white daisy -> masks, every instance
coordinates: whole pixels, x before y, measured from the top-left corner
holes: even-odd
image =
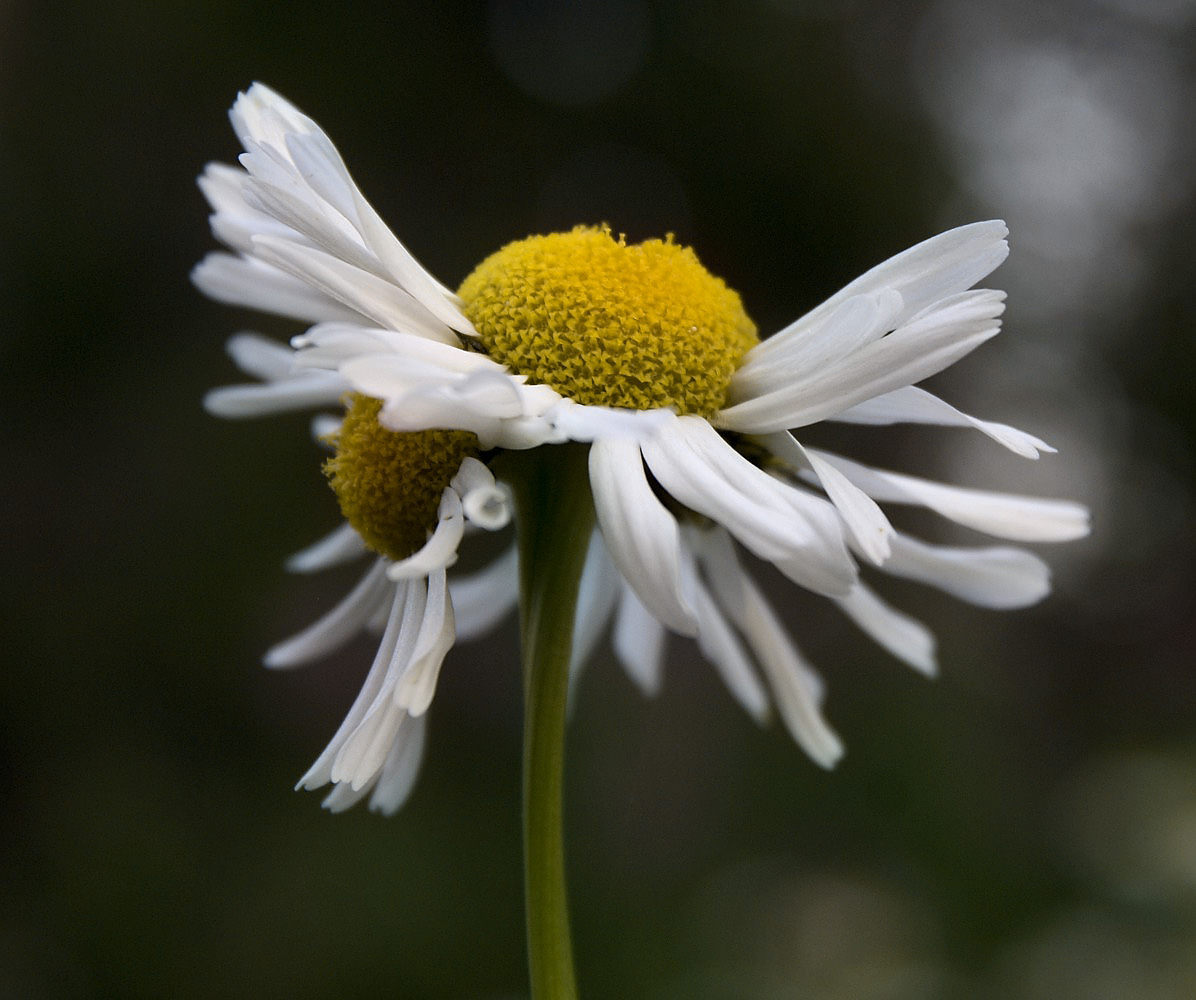
[[[800,444],[793,431],[823,421],[869,424],[917,423],[972,428],[1028,459],[1053,449],[1028,433],[967,415],[916,385],[997,334],[1004,294],[972,288],[1008,254],[1003,222],[984,222],[949,231],[884,262],[790,325],[762,341],[734,293],[672,239],[629,246],[603,228],[585,228],[513,242],[482,262],[454,294],[429,275],[387,228],[356,187],[331,142],[315,123],[269,89],[256,84],[232,107],[231,120],[245,150],[238,168],[211,164],[199,182],[213,209],[212,230],[233,252],[213,253],[194,270],[195,284],[215,299],[300,320],[309,326],[287,347],[244,333],[229,344],[236,363],[260,382],[214,390],[206,399],[212,413],[233,417],[345,405],[342,417],[318,416],[315,431],[335,449],[325,467],[347,523],[291,560],[289,568],[307,573],[373,552],[372,565],[353,592],[320,622],[268,652],[267,664],[282,668],[317,659],[366,628],[383,631],[377,657],[349,717],[300,785],[335,785],[325,804],[339,810],[370,794],[373,808],[396,810],[412,787],[423,743],[423,723],[445,654],[456,639],[480,635],[512,609],[516,599],[514,550],[478,575],[448,575],[467,529],[500,530],[512,517],[512,494],[494,474],[506,452],[578,441],[589,447],[589,476],[597,524],[578,601],[573,661],[580,665],[610,625],[615,653],[645,692],[659,689],[665,633],[692,637],[746,711],[761,720],[773,705],[799,744],[822,766],[833,766],[843,747],[821,714],[822,686],[740,560],[740,548],[774,565],[798,585],[828,597],[880,645],[924,674],[935,672],[934,639],[923,625],[886,604],[861,578],[861,567],[919,581],[981,606],[1009,609],[1035,603],[1049,591],[1048,568],[1035,554],[1009,545],[941,548],[894,530],[880,504],[917,505],[990,536],[1020,542],[1061,542],[1087,534],[1087,510],[1076,504],[951,486],[865,465]]]

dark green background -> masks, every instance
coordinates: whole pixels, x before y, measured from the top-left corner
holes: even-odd
[[[889,591],[939,632],[944,676],[930,684],[884,657],[828,607],[765,574],[775,601],[830,684],[829,715],[850,749],[837,773],[817,771],[775,725],[761,732],[740,713],[689,644],[675,642],[663,696],[645,703],[604,654],[585,676],[571,730],[568,823],[578,964],[588,998],[1166,998],[1196,995],[1196,707],[1192,506],[1193,211],[1190,167],[1191,13],[1182,2],[1068,4],[661,2],[646,4],[315,4],[10,1],[0,7],[0,343],[6,439],[3,669],[0,673],[0,997],[519,997],[524,989],[518,801],[520,701],[513,632],[451,653],[433,711],[429,752],[415,797],[398,817],[323,814],[317,797],[289,790],[340,722],[369,661],[367,642],[305,672],[269,674],[259,653],[331,605],[349,580],[285,578],[280,561],[335,522],[303,417],[240,425],[215,422],[199,408],[204,389],[235,378],[221,344],[244,324],[284,337],[293,329],[207,303],[188,283],[188,270],[213,244],[194,178],[206,163],[238,152],[224,115],[236,92],[258,78],[282,91],[329,130],[368,196],[424,264],[450,285],[499,244],[538,231],[603,220],[636,239],[672,230],[740,293],[763,330],[777,329],[876,261],[952,224],[1003,214],[1014,231],[1058,235],[1054,256],[1027,254],[992,279],[1012,294],[1005,335],[940,383],[957,402],[1055,439],[1062,452],[1027,470],[975,435],[977,483],[1084,498],[1097,512],[1094,539],[1045,553],[1059,570],[1057,593],[1040,608],[1000,616],[905,587]],[[992,107],[1027,69],[999,46],[1043,54],[1042,89],[1015,92],[1030,113],[1070,94],[1049,67],[1075,66],[1136,141],[1084,147],[1108,122],[1063,109],[1004,204],[975,179],[1005,168],[954,138],[935,102],[955,97],[931,69],[952,37],[958,67],[993,59]],[[872,434],[871,458],[927,472],[963,431]],[[1126,175],[1070,209],[1063,231],[1052,214],[1120,147]],[[1080,291],[1065,275],[1098,242],[1108,252]],[[1037,183],[1062,193],[1033,203]]]

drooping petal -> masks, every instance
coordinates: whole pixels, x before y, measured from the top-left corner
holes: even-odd
[[[840,524],[829,502],[783,483],[751,463],[725,442],[705,420],[695,417],[679,417],[642,444],[644,459],[661,486],[682,504],[724,526],[740,542],[762,559],[769,560],[798,583],[820,593],[846,594],[858,575],[845,545]]]
[[[665,628],[641,601],[633,588],[625,584],[621,588],[612,639],[614,652],[628,675],[646,696],[654,696],[659,693],[663,679],[663,657],[666,635]]]
[[[739,564],[729,537],[723,531],[708,532],[699,550],[716,597],[747,642],[767,679],[780,714],[792,736],[814,761],[825,768],[833,767],[843,753],[842,742],[822,718],[819,708],[821,684],[804,660],[758,589]]]
[[[400,726],[409,713],[394,698],[395,688],[410,665],[418,642],[424,632],[427,607],[427,587],[424,581],[415,580],[406,582],[404,599],[400,608],[397,601],[387,624],[387,632],[398,632],[383,674],[370,700],[356,702],[346,722],[352,719],[354,723],[341,742],[333,760],[330,776],[333,781],[350,783],[357,790],[376,779]],[[385,633],[382,647],[387,645]]]
[[[337,760],[345,745],[383,693],[387,691],[386,701],[390,701],[387,686],[392,677],[397,663],[403,663],[413,645],[417,626],[413,606],[422,601],[420,586],[404,582],[391,589],[392,596],[385,628],[372,664],[364,683],[348,713],[326,748],[299,781],[296,787],[312,790],[332,781],[350,780],[356,775],[349,769],[337,770]],[[376,775],[376,768],[355,784],[359,791]]]
[[[754,720],[762,724],[767,718],[770,704],[767,691],[758,676],[752,662],[725,616],[724,611],[699,578],[691,559],[686,561],[684,572],[692,578],[689,585],[692,592],[699,625],[696,639],[699,649],[708,661],[713,665],[734,698]]]
[[[465,576],[456,576],[450,582],[450,593],[455,615],[458,641],[468,641],[488,632],[514,610],[518,596],[517,567],[517,549],[513,545],[500,557],[478,572]]]
[[[907,475],[871,468],[830,453],[816,452],[818,456],[875,499],[880,501],[924,506],[955,522],[1000,538],[1026,542],[1057,542],[1073,540],[1085,536],[1089,530],[1088,510],[1075,502],[1023,496],[947,485]]]
[[[313,544],[289,557],[285,565],[288,570],[298,573],[311,573],[334,567],[359,557],[367,551],[364,541],[354,528],[348,523],[344,523],[328,535]]]
[[[684,589],[681,568],[681,544],[679,526],[654,493],[647,479],[639,446],[633,441],[617,438],[594,442],[589,452],[589,472],[597,519],[610,557],[647,608],[669,628],[682,635],[695,635],[697,625],[692,597]]]
[[[600,531],[594,531],[591,537],[581,578],[579,584],[574,619],[573,641],[570,664],[570,703],[580,673],[591,659],[599,641],[608,628],[620,591],[620,577],[605,548]]]
[[[441,568],[427,576],[427,598],[417,640],[411,656],[411,661],[403,671],[394,690],[394,702],[413,716],[421,716],[426,712],[432,700],[443,661],[455,639],[454,611],[449,595],[445,570]]]
[[[847,597],[835,599],[839,606],[861,629],[892,654],[923,674],[932,677],[937,674],[934,636],[922,623],[888,605],[863,584],[859,582]]]
[[[426,741],[426,715],[416,716],[409,715],[400,727],[372,792],[369,805],[370,810],[390,816],[397,812],[408,799],[414,787],[418,775]]]
[[[264,656],[265,665],[272,668],[288,668],[308,663],[336,650],[358,634],[386,601],[392,591],[386,580],[386,563],[382,560],[377,560],[350,593],[328,613],[293,637],[272,647]]]
[[[1050,587],[1049,569],[1043,561],[1028,551],[1006,546],[978,548],[934,546],[897,533],[892,540],[892,555],[882,569],[894,575],[928,584],[978,606],[1002,610],[1024,607],[1036,603],[1048,594]]]

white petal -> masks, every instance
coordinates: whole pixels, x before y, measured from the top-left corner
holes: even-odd
[[[794,739],[816,763],[827,768],[833,767],[844,751],[841,742],[822,717],[819,708],[821,684],[801,656],[763,597],[739,564],[729,538],[722,532],[710,532],[701,548],[708,576],[720,603],[748,642],[770,685],[779,711]]]
[[[419,345],[420,338],[395,334],[389,338],[386,352],[354,353],[338,362],[340,372],[359,392],[388,401],[396,400],[414,388],[464,385],[469,378],[485,376],[490,395],[500,398],[501,409],[495,416],[517,416],[523,412],[518,395],[519,379],[508,375],[502,367],[484,356],[426,341]],[[315,349],[328,348],[329,360],[336,352],[337,330],[327,331],[317,327],[309,334],[296,340],[306,355],[309,343]],[[365,331],[356,331],[359,338]]]
[[[243,143],[251,140],[280,142],[288,131],[313,131],[318,129],[314,121],[304,115],[293,105],[271,88],[255,81],[247,91],[239,94],[229,114],[235,133]]]
[[[499,530],[510,524],[513,514],[513,501],[510,488],[497,482],[487,466],[476,458],[466,457],[449,485],[460,495],[464,514],[468,522],[489,531]]]
[[[408,291],[433,315],[451,329],[467,335],[475,334],[473,326],[453,302],[455,298],[421,266],[393,234],[359,192],[357,204],[362,233],[370,247],[377,255],[388,272],[404,289]]]
[[[273,215],[307,238],[327,248],[338,257],[388,279],[412,297],[420,312],[451,328],[470,334],[473,328],[455,305],[455,297],[425,270],[388,229],[358,189],[331,140],[317,124],[268,88],[256,85],[236,102],[230,117],[247,153],[240,161],[253,176],[248,191]]]
[[[312,193],[294,175],[294,167],[273,148],[250,145],[238,159],[251,176],[244,182],[243,193],[248,205],[283,224],[290,231],[279,237],[272,231],[258,235],[306,249],[316,249],[391,284],[375,258],[363,245],[360,237],[342,217],[325,204],[313,198]],[[421,309],[426,319],[432,319]]]
[[[414,786],[419,771],[426,739],[426,716],[408,716],[400,727],[370,798],[369,809],[389,816],[397,812],[408,799]]]
[[[343,417],[330,414],[323,413],[313,416],[311,424],[311,433],[314,440],[323,447],[328,448],[330,442],[340,434],[343,427]]]
[[[513,545],[500,557],[478,572],[464,576],[458,576],[450,581],[450,592],[455,614],[458,641],[468,641],[488,632],[514,610],[518,600],[517,551]]]
[[[313,372],[309,374],[272,383],[225,386],[210,390],[204,397],[204,407],[212,415],[227,418],[248,418],[336,404],[348,387],[346,383],[334,373]]]
[[[241,333],[233,336],[226,342],[226,350],[239,368],[246,373],[264,381],[278,381],[294,374],[294,352],[285,345],[253,333]]]
[[[820,325],[847,300],[854,297],[896,292],[902,297],[902,311],[895,320],[899,324],[939,300],[966,290],[993,271],[1008,256],[1007,229],[1004,222],[995,220],[966,225],[935,236],[887,260],[853,281],[813,310],[753,350],[765,356],[785,347],[783,338],[797,330]]]
[[[422,599],[422,588],[404,583],[394,588],[385,630],[369,672],[358,695],[338,730],[323,752],[300,780],[296,787],[311,790],[333,780],[342,780],[343,774],[334,776],[338,758],[346,742],[385,692],[385,701],[390,703],[388,681],[392,684],[396,661],[403,662],[414,642],[417,623],[413,622],[413,610],[422,610],[422,606],[413,609]],[[359,791],[376,773],[376,769],[356,784]]]
[[[820,456],[873,498],[882,501],[924,506],[953,521],[997,537],[1026,542],[1058,542],[1072,540],[1085,536],[1089,530],[1088,510],[1081,505],[1067,501],[1029,497],[946,485],[915,477],[868,467],[835,455],[819,452]]]
[[[312,545],[290,556],[286,562],[286,568],[292,572],[303,573],[311,573],[337,566],[363,555],[367,550],[363,539],[350,524],[344,523],[331,533]]]
[[[746,433],[764,433],[803,426],[829,417],[867,399],[920,381],[950,366],[998,332],[1004,293],[983,290],[963,293],[941,301],[886,336],[867,345],[822,370],[812,371],[762,395],[740,394],[734,375],[730,387],[731,399],[741,400],[717,414],[716,423],[721,427]]]
[[[570,670],[571,681],[570,697],[575,690],[575,682],[581,671],[590,660],[611,619],[620,592],[620,578],[605,549],[600,531],[595,531],[592,535],[579,585],[576,609]]]
[[[443,492],[438,511],[438,520],[435,530],[422,548],[405,559],[392,563],[387,571],[387,576],[393,580],[407,579],[427,576],[454,564],[457,559],[459,545],[464,533],[464,517],[460,496],[450,487],[446,487]]]
[[[747,399],[780,389],[795,379],[803,379],[811,371],[822,371],[894,329],[903,305],[902,296],[889,288],[873,294],[851,296],[826,313],[821,322],[795,325],[763,342],[749,352],[736,372],[734,384],[737,398]]]
[[[796,470],[809,469],[825,491],[849,530],[858,549],[874,564],[880,565],[889,556],[889,539],[893,530],[888,520],[873,499],[814,451],[805,449],[787,430],[762,437],[762,442],[769,451]]]
[[[478,369],[505,372],[502,367],[485,356],[415,334],[374,327],[359,323],[328,322],[316,325],[292,339],[291,344],[297,351],[296,364],[320,367],[338,367],[344,363],[359,361],[363,378],[371,367],[378,369],[375,378],[384,378],[403,387],[426,380],[432,372],[441,377],[453,374],[467,374]]]
[[[416,717],[424,714],[432,701],[443,660],[455,641],[455,628],[454,613],[448,590],[445,570],[441,569],[429,575],[427,599],[422,623],[410,663],[403,672],[394,691],[394,703]]]
[[[252,254],[252,236],[261,234],[294,237],[294,231],[288,226],[249,204],[244,191],[249,178],[243,169],[220,163],[209,163],[198,180],[198,185],[213,210],[210,221],[213,234],[223,243],[242,254]]]
[[[308,323],[329,320],[361,321],[363,316],[312,287],[302,280],[271,265],[253,258],[236,256],[221,252],[211,252],[192,270],[192,282],[207,296],[221,303],[261,311]]]
[[[582,442],[589,442],[609,438],[629,438],[636,441],[644,440],[666,423],[672,412],[668,410],[654,410],[640,411],[578,404],[570,399],[560,399],[544,414],[563,439]]]
[[[409,581],[405,588],[405,598],[399,610],[397,601],[387,625],[387,633],[398,631],[392,654],[386,664],[384,676],[373,697],[360,713],[356,702],[349,716],[356,722],[336,753],[330,776],[332,780],[349,782],[357,791],[377,777],[407,712],[394,698],[394,690],[400,678],[411,663],[417,642],[423,634],[427,601],[427,589],[423,581]]]
[[[680,417],[642,445],[644,459],[661,486],[684,505],[724,526],[743,544],[761,558],[771,561],[799,583],[819,593],[846,594],[858,575],[844,543],[839,521],[829,503],[806,492],[782,483],[744,458],[700,417]]]
[[[333,813],[337,814],[347,811],[368,796],[377,782],[378,774],[375,777],[360,788],[355,790],[350,784],[345,782],[335,783],[332,789],[321,802],[321,807]],[[300,787],[309,787],[305,785]]]
[[[686,566],[685,573],[693,578],[689,585],[692,591],[699,624],[696,640],[700,650],[716,669],[732,695],[752,718],[761,723],[766,720],[769,708],[768,696],[739,640],[727,622],[722,611],[703,583],[697,579],[696,570],[691,566]]]
[[[857,404],[840,413],[829,416],[828,420],[860,424],[885,425],[897,423],[912,423],[975,428],[1015,453],[1036,460],[1041,452],[1054,453],[1056,449],[1035,436],[1007,425],[972,417],[923,389],[913,386],[907,386]]]
[[[857,585],[847,597],[835,599],[839,605],[861,629],[871,636],[876,642],[895,656],[925,675],[933,677],[937,674],[934,636],[923,624],[886,604],[872,591],[861,583]]]
[[[647,480],[639,447],[632,440],[610,439],[594,442],[589,452],[589,472],[597,519],[610,556],[624,578],[651,612],[670,629],[683,635],[695,635],[697,625],[692,599],[683,589],[681,570],[681,542],[678,524],[656,496]]]
[[[966,548],[931,546],[898,533],[894,536],[891,559],[882,567],[885,572],[934,586],[961,599],[983,607],[1004,610],[1023,607],[1036,603],[1049,593],[1050,585],[1049,569],[1041,559],[1027,551],[1010,547]]]
[[[641,602],[633,588],[625,584],[621,590],[612,638],[614,652],[630,678],[646,696],[654,696],[660,692],[663,679],[663,655],[666,633],[663,625]]]
[[[456,336],[450,328],[432,319],[408,293],[384,279],[329,253],[276,237],[260,236],[253,240],[255,252],[261,259],[301,279],[325,294],[386,327],[422,336],[448,344],[458,344]]]
[[[391,589],[385,580],[385,561],[378,560],[345,598],[328,613],[293,637],[272,647],[264,656],[265,665],[272,668],[287,668],[311,662],[339,648],[361,631],[369,620],[390,595]]]

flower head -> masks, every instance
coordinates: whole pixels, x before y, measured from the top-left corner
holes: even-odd
[[[609,626],[616,655],[646,692],[660,687],[665,633],[692,637],[746,711],[763,720],[772,705],[813,760],[831,767],[843,749],[821,713],[822,685],[741,563],[741,549],[774,565],[793,582],[828,598],[889,652],[926,674],[935,672],[934,640],[925,626],[886,604],[861,577],[861,567],[919,581],[981,606],[1010,609],[1036,602],[1049,591],[1048,570],[1036,554],[1011,546],[941,547],[894,530],[881,505],[917,505],[990,536],[1020,542],[1068,541],[1087,533],[1087,512],[1077,504],[951,486],[866,465],[800,444],[793,431],[825,420],[861,424],[914,423],[973,428],[1025,458],[1053,449],[1027,433],[963,413],[915,384],[952,364],[998,332],[1003,293],[972,288],[1007,256],[1004,224],[986,221],[946,232],[881,264],[781,331],[761,341],[738,296],[670,238],[631,245],[599,226],[512,242],[482,262],[454,294],[429,275],[383,224],[318,126],[271,90],[256,84],[234,104],[231,117],[245,150],[238,168],[212,164],[199,181],[213,209],[212,230],[232,251],[211,254],[193,272],[197,285],[215,299],[300,320],[308,327],[285,347],[245,333],[229,343],[235,361],[260,382],[214,390],[206,400],[211,412],[237,418],[306,407],[339,411],[316,417],[316,434],[334,450],[325,468],[346,522],[323,541],[292,558],[290,568],[305,573],[372,553],[371,565],[354,591],[320,621],[267,653],[267,664],[281,668],[315,660],[366,628],[383,633],[373,666],[349,716],[300,785],[335,784],[326,805],[343,809],[370,793],[373,807],[393,812],[412,787],[423,742],[423,723],[446,652],[456,639],[479,635],[510,611],[516,599],[514,551],[473,575],[449,574],[466,529],[503,529],[511,519],[511,492],[493,471],[502,453],[575,441],[589,445],[589,479],[597,520],[577,610],[574,661],[581,664]]]

